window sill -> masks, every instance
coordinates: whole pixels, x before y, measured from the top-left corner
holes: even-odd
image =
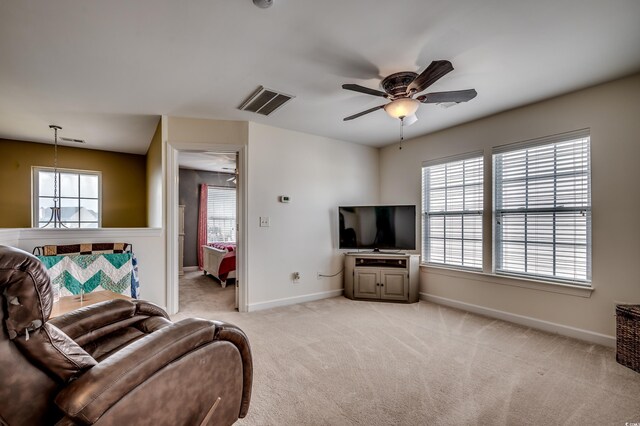
[[[489,283],[549,292],[586,298],[590,297],[595,288],[589,287],[560,283],[494,274],[477,271],[464,270],[440,266],[421,264],[420,270],[439,275],[455,278],[486,282]]]
[[[70,238],[78,240],[97,237],[112,238],[141,237],[153,237],[162,236],[163,232],[163,228],[70,228],[66,229],[58,228],[23,228],[19,230],[21,238],[33,239],[42,238],[59,238],[61,239]]]

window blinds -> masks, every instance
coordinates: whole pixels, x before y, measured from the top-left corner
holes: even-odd
[[[438,161],[425,163],[422,170],[423,204],[423,238],[422,257],[428,263],[450,265],[474,269],[482,269],[482,221],[483,199],[483,158],[481,153],[474,153],[472,158],[445,159],[445,164]]]
[[[590,141],[588,131],[581,131],[548,139],[530,142],[511,147],[501,147],[494,150],[495,202],[495,240],[496,272],[544,278],[583,284],[589,283],[591,279],[591,214],[590,181]]]
[[[236,242],[236,188],[231,188],[208,186],[207,219],[207,242]]]

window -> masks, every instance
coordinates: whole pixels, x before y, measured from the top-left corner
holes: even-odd
[[[483,153],[474,153],[465,157],[424,163],[422,171],[423,205],[423,242],[422,252],[423,262],[475,269],[482,269],[483,165]]]
[[[208,186],[207,217],[207,242],[236,242],[236,188],[231,188]]]
[[[63,225],[69,228],[98,228],[101,224],[101,176],[99,172],[58,169],[57,183],[54,177],[54,170],[50,168],[33,167],[34,205],[34,228],[52,227],[52,223],[48,224],[52,216],[52,208],[54,204],[54,186],[57,184],[58,204]]]
[[[497,273],[526,276],[585,284],[591,281],[591,214],[590,181],[590,139],[588,131],[580,131],[523,144],[500,147],[494,150],[495,202],[495,267]]]

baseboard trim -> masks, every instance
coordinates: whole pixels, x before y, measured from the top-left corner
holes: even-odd
[[[263,302],[254,303],[248,305],[248,311],[250,312],[285,306],[318,300],[335,297],[342,295],[344,290],[342,288],[337,290],[333,290],[304,295],[272,300]]]
[[[609,347],[616,347],[616,341],[615,337],[573,327],[507,312],[468,303],[420,292],[420,299],[434,303],[451,307],[482,315],[553,333]]]
[[[184,268],[183,266],[183,271],[187,272],[196,271],[200,268],[197,266],[185,266]]]

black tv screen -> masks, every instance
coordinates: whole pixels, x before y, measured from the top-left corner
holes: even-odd
[[[399,250],[415,250],[416,242],[415,228],[416,218],[416,205],[395,205],[393,206],[347,206],[339,207],[339,249]]]

